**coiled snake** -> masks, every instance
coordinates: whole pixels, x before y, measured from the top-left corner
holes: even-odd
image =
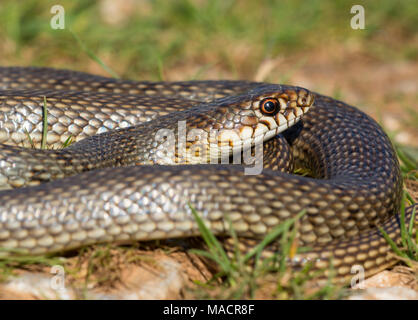
[[[342,102],[298,87],[239,81],[141,82],[107,78],[79,72],[46,68],[2,67],[0,72],[0,187],[6,190],[0,191],[0,246],[35,254],[60,251],[100,242],[124,242],[199,235],[199,231],[189,205],[196,209],[213,232],[220,235],[228,233],[224,217],[227,213],[235,231],[242,237],[260,238],[275,226],[305,209],[306,213],[298,223],[298,239],[300,244],[312,248],[309,252],[297,256],[296,261],[312,260],[315,268],[327,268],[331,258],[338,277],[348,277],[354,264],[362,265],[370,275],[394,263],[389,246],[376,227],[381,225],[395,241],[399,240],[399,213],[402,183],[398,160],[389,139],[376,122],[359,110]],[[48,112],[48,144],[55,148],[71,137],[77,142],[66,148],[42,150],[28,148],[28,133],[36,146],[41,140],[44,96]],[[262,171],[255,174],[247,170],[255,167],[220,163],[241,154],[244,161],[245,147],[257,156],[259,145],[263,146]],[[313,177],[299,176],[291,173],[294,168],[307,168]],[[406,219],[410,219],[413,207],[406,209]]]

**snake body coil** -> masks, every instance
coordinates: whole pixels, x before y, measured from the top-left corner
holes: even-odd
[[[388,254],[390,248],[375,226],[381,225],[396,242],[400,236],[398,214],[401,200],[402,180],[396,155],[388,138],[376,122],[359,110],[340,101],[296,87],[241,81],[141,82],[106,78],[79,72],[44,68],[0,67],[0,182],[1,189],[22,188],[0,191],[0,247],[22,250],[34,254],[60,251],[98,242],[124,242],[199,235],[198,228],[190,209],[189,203],[199,212],[212,231],[220,235],[228,233],[223,214],[228,215],[236,232],[242,237],[260,238],[278,224],[306,209],[306,213],[299,222],[298,237],[300,244],[312,248],[310,252],[298,255],[294,263],[312,260],[316,268],[326,268],[331,258],[338,277],[348,277],[354,264],[361,264],[370,275],[394,263],[394,259]],[[247,174],[242,165],[204,164],[191,164],[190,158],[209,150],[204,162],[218,158],[222,149],[230,156],[247,141],[251,147],[264,138],[263,169],[259,174]],[[48,116],[48,144],[57,147],[71,136],[77,142],[64,149],[40,150],[21,147],[28,144],[27,133],[37,145],[41,139],[43,96],[47,98]],[[199,137],[208,143],[215,143],[218,148],[215,154],[206,144],[197,149],[195,141],[180,141],[179,123],[185,120],[188,129],[199,129]],[[167,153],[167,141],[155,138],[165,128],[174,132],[175,150]],[[308,169],[313,177],[304,177],[291,174],[294,167]],[[413,206],[406,210],[407,219],[411,218]],[[216,130],[216,136],[210,137],[211,130]]]

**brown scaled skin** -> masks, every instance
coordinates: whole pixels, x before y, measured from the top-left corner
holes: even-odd
[[[111,132],[83,140],[64,150],[38,151],[3,145],[0,150],[3,165],[2,179],[24,185],[66,176],[77,175],[37,186],[0,192],[0,211],[5,218],[0,222],[0,246],[23,249],[31,253],[55,252],[98,242],[122,242],[198,235],[199,231],[189,208],[189,203],[199,212],[213,232],[221,235],[226,233],[224,214],[228,214],[237,233],[242,237],[261,238],[275,226],[305,209],[307,213],[299,221],[298,238],[301,245],[312,247],[311,253],[296,258],[293,263],[315,261],[315,268],[327,268],[331,256],[338,278],[348,278],[353,265],[360,263],[370,275],[393,263],[393,258],[386,254],[391,250],[375,227],[381,224],[397,242],[399,238],[398,216],[402,183],[398,162],[390,141],[376,122],[362,112],[339,101],[292,86],[278,86],[240,81],[161,82],[157,83],[117,80],[69,71],[43,68],[0,68],[0,88],[28,88],[32,90],[40,82],[53,91],[47,94],[48,101],[55,113],[51,130],[60,129],[63,119],[81,128],[80,132],[94,133],[122,123],[117,118],[117,114],[133,120],[136,127],[124,129],[116,134]],[[206,130],[213,128],[236,129],[238,135],[251,135],[258,128],[270,129],[273,117],[262,119],[259,102],[272,96],[279,101],[282,116],[291,123],[297,107],[304,108],[315,98],[314,107],[303,117],[303,122],[293,126],[278,139],[266,142],[264,164],[268,166],[258,176],[245,175],[241,166],[221,165],[153,165],[151,134],[161,127],[177,127],[177,120],[185,119],[195,128]],[[16,110],[23,116],[15,118],[17,127],[38,110],[41,92],[10,91],[1,95],[0,109],[7,111]],[[294,160],[294,166],[308,169],[315,178],[297,176],[283,171],[292,169]],[[7,123],[0,122],[0,138],[6,134],[9,143],[13,136],[6,128]],[[24,102],[38,100],[38,106]],[[61,115],[60,105],[68,114]],[[171,104],[164,99],[176,98]],[[131,113],[136,107],[138,116]],[[408,219],[412,209],[407,208]],[[115,165],[127,167],[108,168]],[[71,109],[72,104],[81,108]],[[55,80],[46,83],[46,78]],[[173,109],[167,111],[165,105]]]

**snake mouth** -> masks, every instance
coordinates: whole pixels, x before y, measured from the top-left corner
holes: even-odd
[[[239,152],[246,148],[255,146],[256,144],[265,142],[298,122],[302,118],[302,114],[288,120],[287,119],[278,125],[276,121],[269,121],[269,122],[261,120],[260,121],[255,128],[247,126],[241,128],[237,131],[233,130],[225,130],[220,132],[218,136],[216,145],[222,153],[231,153]]]
[[[255,108],[250,111],[245,110],[241,113],[240,126],[229,129],[224,128],[219,131],[215,130],[215,134],[210,133],[204,140],[210,144],[205,147],[201,147],[202,150],[209,150],[210,159],[219,159],[220,154],[222,159],[249,149],[260,144],[272,138],[298,122],[302,117],[313,106],[314,96],[302,88],[301,90],[287,90],[277,98],[267,98],[274,94],[270,93],[263,96],[255,103]],[[261,105],[267,101],[272,101],[277,103],[272,106],[268,108],[276,107],[274,111],[268,112]],[[200,150],[198,153],[195,148],[194,156],[200,157]]]
[[[303,117],[301,115],[285,121],[279,125],[275,122],[264,123],[260,121],[255,128],[248,126],[243,127],[238,130],[231,129],[227,130],[223,130],[215,134],[216,138],[212,137],[208,137],[208,145],[204,141],[203,145],[197,143],[192,153],[188,157],[189,163],[194,164],[194,163],[198,164],[203,162],[202,160],[217,163],[219,159],[228,159],[230,156],[241,152],[257,145],[261,145],[266,141],[297,123]],[[210,156],[206,158],[205,154]],[[202,146],[206,144],[206,148]]]
[[[295,117],[288,120],[287,119],[285,120],[281,119],[281,121],[272,121],[260,120],[260,124],[268,128],[266,129],[262,128],[261,133],[261,134],[257,133],[257,129],[256,127],[254,139],[259,139],[259,135],[263,135],[263,141],[267,141],[268,140],[274,136],[284,131],[292,126],[298,122],[302,117],[302,115],[300,115]]]

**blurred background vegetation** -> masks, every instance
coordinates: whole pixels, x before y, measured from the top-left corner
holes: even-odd
[[[95,60],[99,59],[120,77],[143,80],[242,79],[296,84],[336,97],[358,106],[376,118],[392,132],[396,132],[396,139],[401,143],[418,146],[417,132],[418,121],[416,101],[418,97],[418,6],[414,0],[348,1],[252,0],[122,0],[59,0],[28,0],[22,1],[0,0],[0,65],[33,65],[72,69],[105,75],[112,75]],[[65,30],[55,30],[50,27],[52,5],[61,4],[65,10]],[[365,10],[365,30],[351,29],[351,6],[361,4]]]
[[[217,0],[177,0],[173,1],[155,0],[52,1],[42,0],[24,1],[2,0],[0,10],[0,61],[2,65],[20,64],[65,67],[83,70],[96,70],[91,61],[81,49],[70,32],[71,29],[89,49],[119,74],[124,77],[157,79],[173,68],[187,71],[182,77],[218,75],[208,70],[215,69],[219,76],[252,78],[263,60],[280,55],[289,55],[306,52],[335,43],[343,47],[360,48],[373,57],[387,61],[395,59],[418,60],[417,42],[418,8],[416,2],[411,0],[395,1],[326,1],[318,0],[308,1],[292,0],[276,1],[272,0],[252,1]],[[355,4],[363,4],[366,15],[366,30],[351,30],[350,23],[352,15],[349,9]],[[49,22],[52,16],[49,9],[56,4],[62,5],[65,10],[65,30],[52,30]]]

